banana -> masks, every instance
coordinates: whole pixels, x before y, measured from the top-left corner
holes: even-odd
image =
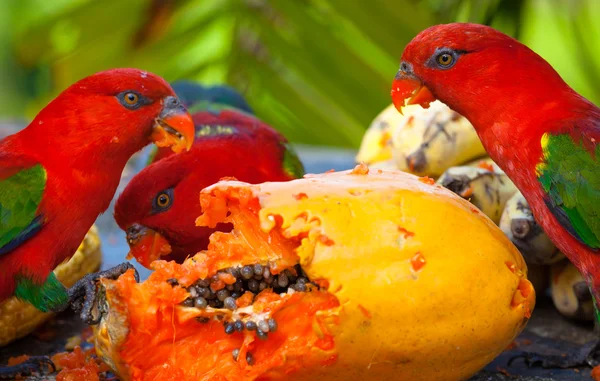
[[[527,202],[520,192],[516,192],[507,202],[499,224],[500,228],[504,232],[520,251],[528,264],[545,265],[549,265],[557,262],[565,258],[563,254],[558,250],[535,220]]]
[[[4,346],[15,340],[24,336],[31,332],[54,315],[51,313],[44,313],[38,310],[29,303],[19,300],[14,296],[0,303],[0,347]],[[93,225],[76,252],[69,260],[57,266],[54,272],[63,285],[69,287],[86,274],[94,272],[99,269],[102,259],[102,255],[100,245],[100,240],[95,226]]]
[[[392,104],[386,108],[379,114],[375,118],[366,131],[363,137],[356,159],[357,162],[363,162],[371,166],[373,164],[392,160],[392,129],[402,125],[405,118],[402,114],[400,114]]]
[[[474,166],[458,166],[447,169],[437,181],[437,183],[454,192],[460,196],[468,200],[478,208],[493,221],[498,224],[506,203],[511,196],[517,191],[516,187],[504,172],[498,168]]]
[[[474,129],[468,120],[439,101],[434,101],[427,110],[418,105],[410,105],[403,109],[404,115],[399,114],[393,105],[388,106],[384,111],[377,116],[365,134],[356,160],[370,165],[379,162],[386,162],[383,167],[388,168],[394,164],[396,169],[422,176],[437,177],[449,167],[462,164],[466,162],[485,155],[485,151]]]
[[[471,162],[465,164],[466,166],[470,166],[482,168],[487,169],[491,171],[498,172],[503,172],[503,171],[489,156],[485,156],[477,159]]]
[[[405,114],[408,116],[404,128],[394,130],[392,134],[393,154],[400,170],[407,171],[417,175],[425,175],[436,177],[440,175],[448,168],[485,155],[485,151],[474,129],[468,120],[441,102],[437,101],[432,103],[428,109],[422,109],[414,110],[412,114]]]
[[[577,269],[572,263],[565,259],[551,266],[551,293],[554,304],[561,314],[575,320],[580,320],[589,321],[593,320],[593,302],[591,294],[585,280]]]
[[[384,161],[376,162],[372,164],[369,165],[369,168],[374,169],[379,169],[393,171],[398,171],[397,166],[394,160],[386,160]]]

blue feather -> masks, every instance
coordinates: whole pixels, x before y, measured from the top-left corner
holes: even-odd
[[[41,215],[35,218],[31,223],[16,236],[10,241],[4,245],[0,249],[0,255],[7,254],[18,247],[39,232],[43,225],[43,216]]]

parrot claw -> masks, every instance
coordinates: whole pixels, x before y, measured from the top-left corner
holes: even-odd
[[[587,366],[594,367],[600,364],[600,340],[589,342],[582,346],[580,350],[572,354],[554,355],[547,355],[531,352],[524,352],[509,359],[508,366],[510,366],[515,359],[523,358],[525,363],[528,367],[532,367],[538,365],[544,368],[560,368],[564,369],[569,368],[573,368]]]
[[[19,377],[29,376],[35,373],[45,373],[50,367],[54,373],[56,370],[56,366],[49,357],[43,356],[32,356],[23,362],[14,366],[0,367],[0,380],[13,380]]]
[[[103,271],[86,275],[78,281],[68,290],[71,307],[75,312],[80,314],[81,319],[88,325],[95,325],[99,323],[101,316],[95,318],[93,312],[94,305],[96,304],[97,294],[96,282],[101,278],[116,279],[130,269],[134,269],[134,275],[136,282],[139,282],[139,274],[132,264],[125,262],[110,269]]]

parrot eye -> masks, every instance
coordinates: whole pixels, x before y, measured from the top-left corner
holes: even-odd
[[[170,202],[170,197],[166,194],[162,194],[158,196],[157,201],[157,205],[161,207],[166,207]]]
[[[143,105],[150,103],[147,99],[137,93],[133,91],[125,91],[117,95],[117,97],[122,106],[133,111]]]
[[[162,212],[169,209],[171,207],[173,199],[173,189],[171,188],[166,190],[159,192],[155,197],[153,201],[153,212],[156,213]]]
[[[125,93],[124,99],[127,104],[132,105],[138,102],[139,97],[137,94],[133,93],[127,93],[126,95]]]
[[[469,52],[463,51],[457,51],[447,48],[438,48],[428,61],[426,65],[433,68],[442,69],[448,69],[454,66],[461,54],[465,54]]]
[[[452,64],[454,60],[453,56],[447,53],[443,53],[439,55],[438,54],[437,61],[440,66],[447,67],[451,65]]]

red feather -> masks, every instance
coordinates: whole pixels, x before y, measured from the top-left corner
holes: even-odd
[[[408,44],[402,56],[403,66],[413,71],[397,76],[398,85],[405,78],[417,78],[438,99],[467,118],[472,123],[491,158],[506,172],[528,201],[537,220],[555,244],[584,274],[597,279],[592,286],[600,292],[600,257],[588,247],[581,243],[564,228],[546,206],[544,200],[545,194],[537,178],[536,166],[542,159],[541,139],[544,133],[569,133],[576,142],[581,142],[592,153],[595,149],[596,143],[600,138],[600,109],[569,87],[551,65],[530,49],[516,40],[489,27],[475,24],[454,23],[434,26],[423,31]],[[439,48],[449,48],[461,53],[452,68],[440,69],[429,62]],[[393,99],[398,103],[404,99]]]
[[[192,149],[188,152],[173,156],[166,150],[159,150],[154,162],[134,177],[120,196],[115,206],[115,220],[124,231],[135,223],[158,232],[168,240],[172,249],[171,255],[163,258],[181,261],[187,256],[207,248],[209,236],[216,230],[195,226],[195,221],[202,211],[199,201],[200,190],[226,177],[233,177],[241,181],[256,183],[268,181],[285,181],[293,179],[284,171],[282,164],[284,149],[282,143],[288,142],[280,133],[253,116],[225,109],[217,114],[209,112],[200,112],[192,115],[198,133],[208,126],[235,127],[235,133],[212,136],[197,136]],[[158,193],[170,187],[174,187],[174,200],[171,209],[160,213],[152,213],[152,202]],[[230,225],[220,225],[217,230],[230,230]],[[145,260],[138,256],[138,261],[148,266]],[[144,252],[140,254],[146,256],[149,254]]]
[[[36,235],[11,252],[0,257],[0,302],[13,294],[15,286],[15,276],[24,275],[39,283],[43,282],[55,267],[72,256],[85,235],[100,213],[106,210],[116,190],[126,163],[133,154],[148,144],[154,120],[162,110],[162,98],[175,94],[170,86],[161,78],[152,74],[133,69],[116,69],[99,73],[83,79],[65,90],[44,108],[26,128],[0,141],[0,178],[13,174],[19,162],[28,165],[41,163],[46,170],[47,180],[41,204],[38,209],[45,217],[46,223]],[[135,90],[154,102],[136,110],[126,110],[114,96],[124,90]]]

